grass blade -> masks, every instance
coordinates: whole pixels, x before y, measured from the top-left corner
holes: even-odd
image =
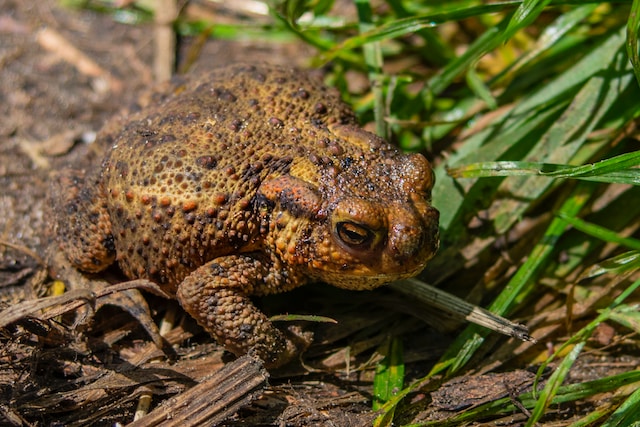
[[[568,374],[570,369],[583,349],[586,342],[582,341],[573,347],[571,351],[562,361],[550,377],[545,387],[542,391],[534,409],[525,426],[528,427],[534,426],[543,415],[548,407],[552,402],[564,380]]]
[[[635,185],[640,185],[640,170],[634,167],[640,165],[640,151],[627,153],[594,163],[579,166],[534,162],[508,161],[473,163],[458,167],[447,169],[448,174],[454,178],[469,178],[511,176],[543,176],[555,178],[572,178],[604,182]]]
[[[621,427],[630,426],[637,427],[640,419],[640,387],[638,387],[618,408],[604,424],[602,424],[602,427]]]
[[[640,0],[634,0],[631,9],[627,23],[627,41],[626,45],[627,53],[633,67],[637,82],[640,86],[640,63],[638,39],[638,34],[640,31]]]
[[[585,221],[575,217],[570,217],[563,213],[559,213],[556,215],[577,229],[585,233],[604,241],[615,243],[633,249],[640,250],[640,241],[636,239],[622,237],[617,233],[600,226]]]
[[[376,373],[374,378],[373,399],[373,410],[378,410],[385,403],[403,389],[405,365],[404,367],[402,341],[395,337],[386,344],[386,355],[384,359],[376,368]]]

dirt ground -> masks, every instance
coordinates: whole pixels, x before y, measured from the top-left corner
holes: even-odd
[[[46,316],[32,316],[44,307],[29,305],[15,315],[14,323],[5,319],[0,334],[0,425],[124,425],[131,422],[141,399],[151,395],[151,410],[169,410],[177,425],[197,425],[197,419],[180,418],[180,403],[205,399],[206,410],[217,411],[207,422],[223,425],[370,426],[376,415],[370,408],[376,349],[386,341],[390,331],[399,336],[420,336],[421,340],[405,340],[405,357],[408,361],[407,382],[424,376],[452,339],[446,332],[439,332],[408,314],[401,297],[385,289],[364,293],[352,293],[317,285],[260,301],[266,312],[285,313],[293,300],[298,310],[338,319],[339,328],[331,324],[314,326],[315,341],[302,363],[267,373],[251,358],[233,361],[172,302],[146,293],[154,320],[175,316],[174,326],[164,338],[170,345],[162,352],[131,314],[109,304],[109,295],[96,302],[91,295],[72,292],[45,310]],[[103,123],[152,87],[152,25],[126,25],[117,23],[110,15],[62,8],[53,0],[32,1],[0,0],[0,236],[0,308],[11,308],[17,301],[31,301],[51,290],[46,269],[46,250],[50,243],[50,206],[45,197],[50,174],[65,167],[92,168],[103,149],[90,143]],[[506,374],[465,380],[465,387],[446,386],[428,398],[420,392],[408,400],[413,418],[403,422],[434,419],[487,398],[526,390],[531,384],[532,373],[514,369]],[[194,71],[235,61],[263,61],[302,64],[312,52],[297,43],[230,42],[210,39],[194,66]],[[91,321],[72,327],[77,303],[91,300],[98,311]],[[607,374],[626,370],[637,360],[607,360]],[[505,383],[514,384],[512,390],[494,386]],[[435,390],[439,384],[426,384],[424,390]],[[481,391],[477,400],[469,390]],[[518,348],[513,342],[503,351]],[[517,425],[523,416],[508,425]]]

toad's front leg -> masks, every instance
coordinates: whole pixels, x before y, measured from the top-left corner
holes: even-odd
[[[310,335],[285,334],[274,326],[263,313],[258,310],[249,299],[249,295],[262,295],[292,288],[285,283],[274,283],[275,278],[283,276],[270,274],[269,269],[260,261],[248,256],[233,255],[217,258],[202,266],[185,278],[178,288],[177,295],[182,306],[209,333],[228,350],[237,355],[246,354],[251,350],[265,362],[266,366],[271,367],[281,366],[289,361],[301,351],[310,342]]]

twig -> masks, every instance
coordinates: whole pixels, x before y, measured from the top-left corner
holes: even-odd
[[[178,13],[178,9],[175,0],[156,0],[157,7],[155,13],[155,29],[154,40],[155,46],[154,69],[154,74],[156,82],[162,82],[171,78],[175,64],[176,37],[173,29],[173,25]]]
[[[59,33],[53,29],[49,28],[43,28],[36,33],[36,40],[41,47],[55,54],[75,67],[81,73],[97,79],[102,79],[108,83],[108,90],[119,92],[122,88],[122,83],[77,48]],[[95,87],[102,87],[98,85]]]
[[[395,290],[404,294],[417,298],[422,302],[430,306],[443,311],[461,320],[465,320],[470,322],[518,339],[535,343],[535,339],[529,335],[529,332],[526,326],[512,322],[507,319],[490,312],[480,307],[476,306],[450,294],[416,279],[406,279],[389,284],[389,286]]]
[[[161,405],[146,416],[128,425],[128,427],[152,427],[156,426],[165,427],[184,427],[204,425],[217,425],[259,396],[267,384],[268,374],[260,361],[250,356],[242,356],[224,367],[197,385],[176,397],[165,401],[171,403]]]

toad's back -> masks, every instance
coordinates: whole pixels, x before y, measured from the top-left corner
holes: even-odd
[[[238,66],[213,71],[194,81],[177,81],[171,92],[156,99],[152,108],[130,118],[118,134],[110,136],[113,147],[103,165],[103,183],[107,198],[120,266],[129,277],[148,277],[163,283],[176,284],[197,267],[216,257],[241,250],[246,252],[256,249],[259,226],[255,213],[255,193],[261,182],[289,172],[292,166],[311,167],[306,161],[310,158],[317,162],[349,149],[330,140],[325,126],[338,123],[354,123],[353,113],[342,103],[336,91],[291,68]],[[317,183],[319,170],[315,165],[305,173],[307,179]]]

